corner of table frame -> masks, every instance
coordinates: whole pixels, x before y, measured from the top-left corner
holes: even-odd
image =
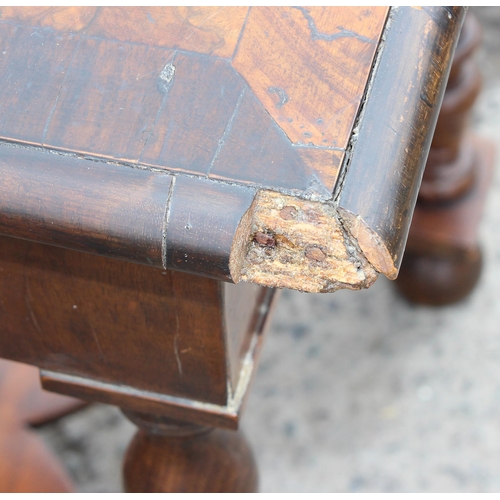
[[[44,8],[2,8],[0,41],[3,45],[1,102],[7,102],[0,125],[0,233],[158,267],[194,273],[222,280],[315,292],[365,288],[381,273],[393,279],[397,276],[424,167],[465,9],[457,7],[339,8],[193,8],[161,9],[140,7],[124,9],[77,8],[70,17]],[[22,48],[31,73],[16,61]],[[15,84],[19,90],[16,99],[7,99]]]

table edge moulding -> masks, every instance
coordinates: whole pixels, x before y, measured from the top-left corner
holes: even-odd
[[[370,286],[380,272],[393,280],[397,276],[425,164],[459,33],[465,16],[465,9],[457,7],[389,8],[372,68],[340,166],[334,189],[329,191],[312,183],[308,189],[278,188],[183,173],[74,153],[7,140],[0,143],[0,234],[131,261],[150,266],[187,272],[234,283],[242,281],[278,288],[284,287],[309,292],[331,292],[340,288],[359,289]]]

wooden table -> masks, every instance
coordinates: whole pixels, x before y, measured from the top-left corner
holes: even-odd
[[[95,8],[2,8],[0,16],[0,235],[0,306],[2,313],[0,357],[40,366],[44,389],[119,406],[141,429],[129,448],[124,466],[128,491],[249,491],[256,488],[256,469],[248,445],[236,430],[277,288],[291,288],[307,292],[332,292],[340,288],[359,289],[370,286],[380,273],[394,279],[398,274],[426,161],[465,12],[463,8],[307,7],[281,8]],[[461,142],[461,128],[453,143]]]

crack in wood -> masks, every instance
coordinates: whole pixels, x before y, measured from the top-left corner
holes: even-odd
[[[375,40],[369,38],[361,35],[351,30],[347,30],[341,26],[336,26],[340,31],[336,33],[330,34],[320,32],[317,28],[314,20],[307,9],[303,7],[291,7],[300,11],[308,22],[308,26],[311,32],[311,36],[312,40],[319,40],[332,41],[341,38],[350,37],[355,38],[363,42],[369,43],[371,44],[375,43]]]

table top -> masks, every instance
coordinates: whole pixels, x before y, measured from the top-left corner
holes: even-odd
[[[452,58],[464,16],[464,8],[258,7],[0,8],[0,233],[159,267],[191,272],[229,281],[243,281],[315,292],[370,286],[380,272],[394,279],[400,264],[413,209]]]

